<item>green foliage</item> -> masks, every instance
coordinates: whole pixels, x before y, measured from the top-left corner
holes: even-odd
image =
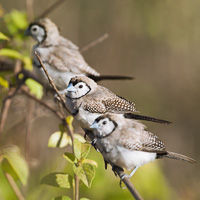
[[[74,139],[74,147],[73,145],[75,157],[79,160],[81,160],[87,156],[90,150],[90,144],[88,143],[83,143],[78,140],[79,139]]]
[[[65,173],[59,172],[54,172],[56,173],[52,173],[47,175],[42,179],[40,183],[43,184],[44,184],[56,187],[65,188],[71,188],[72,186],[72,184],[73,178],[69,175]]]
[[[5,173],[5,172],[0,164],[0,199],[4,199],[6,200],[8,199],[17,200],[17,198],[13,190],[7,180],[4,173]]]
[[[95,176],[95,169],[94,165],[92,165],[88,163],[82,163],[78,165],[78,166],[74,164],[73,166],[73,170],[75,174],[79,177],[88,188],[90,188],[93,180]]]
[[[2,77],[0,77],[0,85],[4,87],[4,88],[8,88],[9,86],[9,84],[7,80],[6,80]]]
[[[2,149],[2,157],[7,160],[15,174],[16,174],[18,179],[20,180],[23,185],[26,185],[27,183],[28,175],[29,173],[28,166],[23,156],[21,155],[20,150],[18,147],[13,145],[13,146],[6,147]]]
[[[29,78],[25,81],[25,84],[29,87],[30,91],[30,93],[35,95],[38,99],[41,99],[43,95],[43,86],[34,80]]]
[[[14,35],[15,34],[19,32],[19,30],[25,30],[23,29],[27,28],[28,24],[27,17],[25,12],[22,12],[17,10],[13,10],[13,11],[9,13],[4,16],[4,21],[6,22],[7,28],[10,34]]]
[[[9,42],[10,38],[1,32],[0,33],[0,40],[8,40]]]

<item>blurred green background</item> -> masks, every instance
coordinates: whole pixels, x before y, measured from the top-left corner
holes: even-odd
[[[130,75],[136,78],[132,81],[105,81],[100,83],[119,95],[131,100],[136,104],[136,108],[142,114],[172,121],[172,125],[163,125],[152,123],[145,123],[150,131],[159,136],[164,142],[168,150],[184,154],[200,161],[200,125],[199,121],[200,111],[200,17],[200,0],[184,0],[180,1],[164,0],[154,0],[150,1],[138,0],[114,0],[110,1],[104,0],[80,0],[74,1],[66,0],[63,4],[48,15],[58,26],[62,35],[71,40],[81,48],[105,33],[109,33],[109,38],[100,44],[94,47],[83,54],[88,64],[103,74]],[[28,199],[32,200],[39,199],[48,199],[63,194],[70,195],[71,191],[38,184],[42,177],[49,173],[64,170],[66,163],[61,156],[65,149],[51,149],[47,147],[49,136],[58,129],[59,120],[48,111],[21,95],[17,95],[14,99],[10,108],[3,135],[0,145],[13,144],[19,146],[24,154],[26,123],[26,114],[27,106],[32,106],[34,110],[30,125],[31,137],[29,149],[30,165],[30,175],[27,186],[24,190]],[[193,165],[179,161],[166,159],[151,163],[139,169],[131,180],[144,198],[153,200],[160,199],[200,200],[200,169],[199,164]],[[93,150],[88,156],[98,162],[99,166],[96,171],[96,176],[90,189],[81,186],[80,196],[95,200],[132,199],[127,189],[123,190],[119,187],[119,180],[115,177],[110,168],[105,172],[102,156]],[[9,12],[14,9],[26,11],[26,1],[19,0],[11,1],[0,0],[0,4],[5,12]],[[38,16],[50,5],[56,1],[50,0],[33,0],[34,16]],[[50,102],[54,103],[47,94],[44,98]],[[81,132],[78,126],[74,125],[77,133]],[[67,164],[66,171],[70,170]]]

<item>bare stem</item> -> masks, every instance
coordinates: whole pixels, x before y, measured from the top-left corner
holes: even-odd
[[[91,48],[102,42],[109,37],[108,33],[105,33],[104,35],[98,38],[94,41],[89,44],[81,49],[80,52],[83,53],[87,51]]]
[[[25,155],[27,162],[29,158],[30,147],[31,133],[31,117],[33,112],[34,102],[35,101],[30,100],[32,101],[28,100],[28,110],[26,116],[26,146],[25,150],[26,148],[26,153]]]
[[[61,96],[52,79],[49,75],[40,57],[35,50],[35,55],[36,55],[45,73],[49,81],[49,82],[53,88],[60,99],[62,104],[69,113],[70,113],[65,105],[65,101],[63,97],[64,96]],[[77,175],[75,173],[74,177],[75,181],[75,185],[74,196],[75,200],[78,200],[79,198],[79,179]],[[73,142],[74,138],[73,136],[73,132],[69,126],[66,122],[66,118],[65,116],[62,120],[65,127],[66,127],[67,131],[71,138],[72,142],[72,151],[74,155]]]
[[[135,188],[132,183],[128,177],[126,177],[122,179],[120,178],[123,183],[125,184],[127,188],[135,199],[136,200],[143,200],[143,199],[136,189]],[[115,171],[119,177],[123,177],[124,174],[123,169],[117,168],[116,167]],[[86,132],[87,135],[92,141],[95,137],[93,133],[88,131],[89,132]],[[101,144],[99,143],[97,144],[95,145],[97,145],[97,149],[102,149],[101,145],[100,147]],[[112,165],[110,162],[109,164],[112,166]]]
[[[37,19],[39,19],[45,17],[51,12],[56,9],[59,5],[65,1],[66,0],[57,0],[57,1],[44,11],[41,15],[36,18]]]
[[[25,200],[25,199],[22,194],[15,182],[10,174],[6,173],[5,174],[5,175],[8,181],[14,192],[18,198],[20,200]]]
[[[28,20],[30,23],[32,21],[34,17],[33,6],[33,0],[26,0],[26,9]]]

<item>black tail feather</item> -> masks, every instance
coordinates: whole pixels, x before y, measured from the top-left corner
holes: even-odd
[[[197,163],[197,161],[187,156],[180,154],[172,152],[167,151],[165,154],[159,154],[161,155],[157,154],[157,158],[161,158],[165,157],[173,159],[180,160],[188,162],[192,164]]]
[[[125,118],[132,119],[140,120],[149,121],[157,123],[166,124],[170,124],[173,123],[165,120],[159,119],[152,117],[140,115],[131,113],[125,113],[124,116]]]
[[[119,76],[115,75],[117,76],[113,75],[102,75],[98,76],[91,75],[87,76],[92,79],[96,82],[103,80],[130,80],[134,79],[134,77],[126,76]]]

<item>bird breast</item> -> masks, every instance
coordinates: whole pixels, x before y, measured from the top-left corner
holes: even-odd
[[[127,148],[117,146],[117,147],[112,150],[112,151],[108,153],[107,158],[114,164],[120,167],[125,168],[129,171],[133,169],[137,166],[141,166],[156,159],[156,153],[152,153],[139,151],[133,151],[126,149]]]

